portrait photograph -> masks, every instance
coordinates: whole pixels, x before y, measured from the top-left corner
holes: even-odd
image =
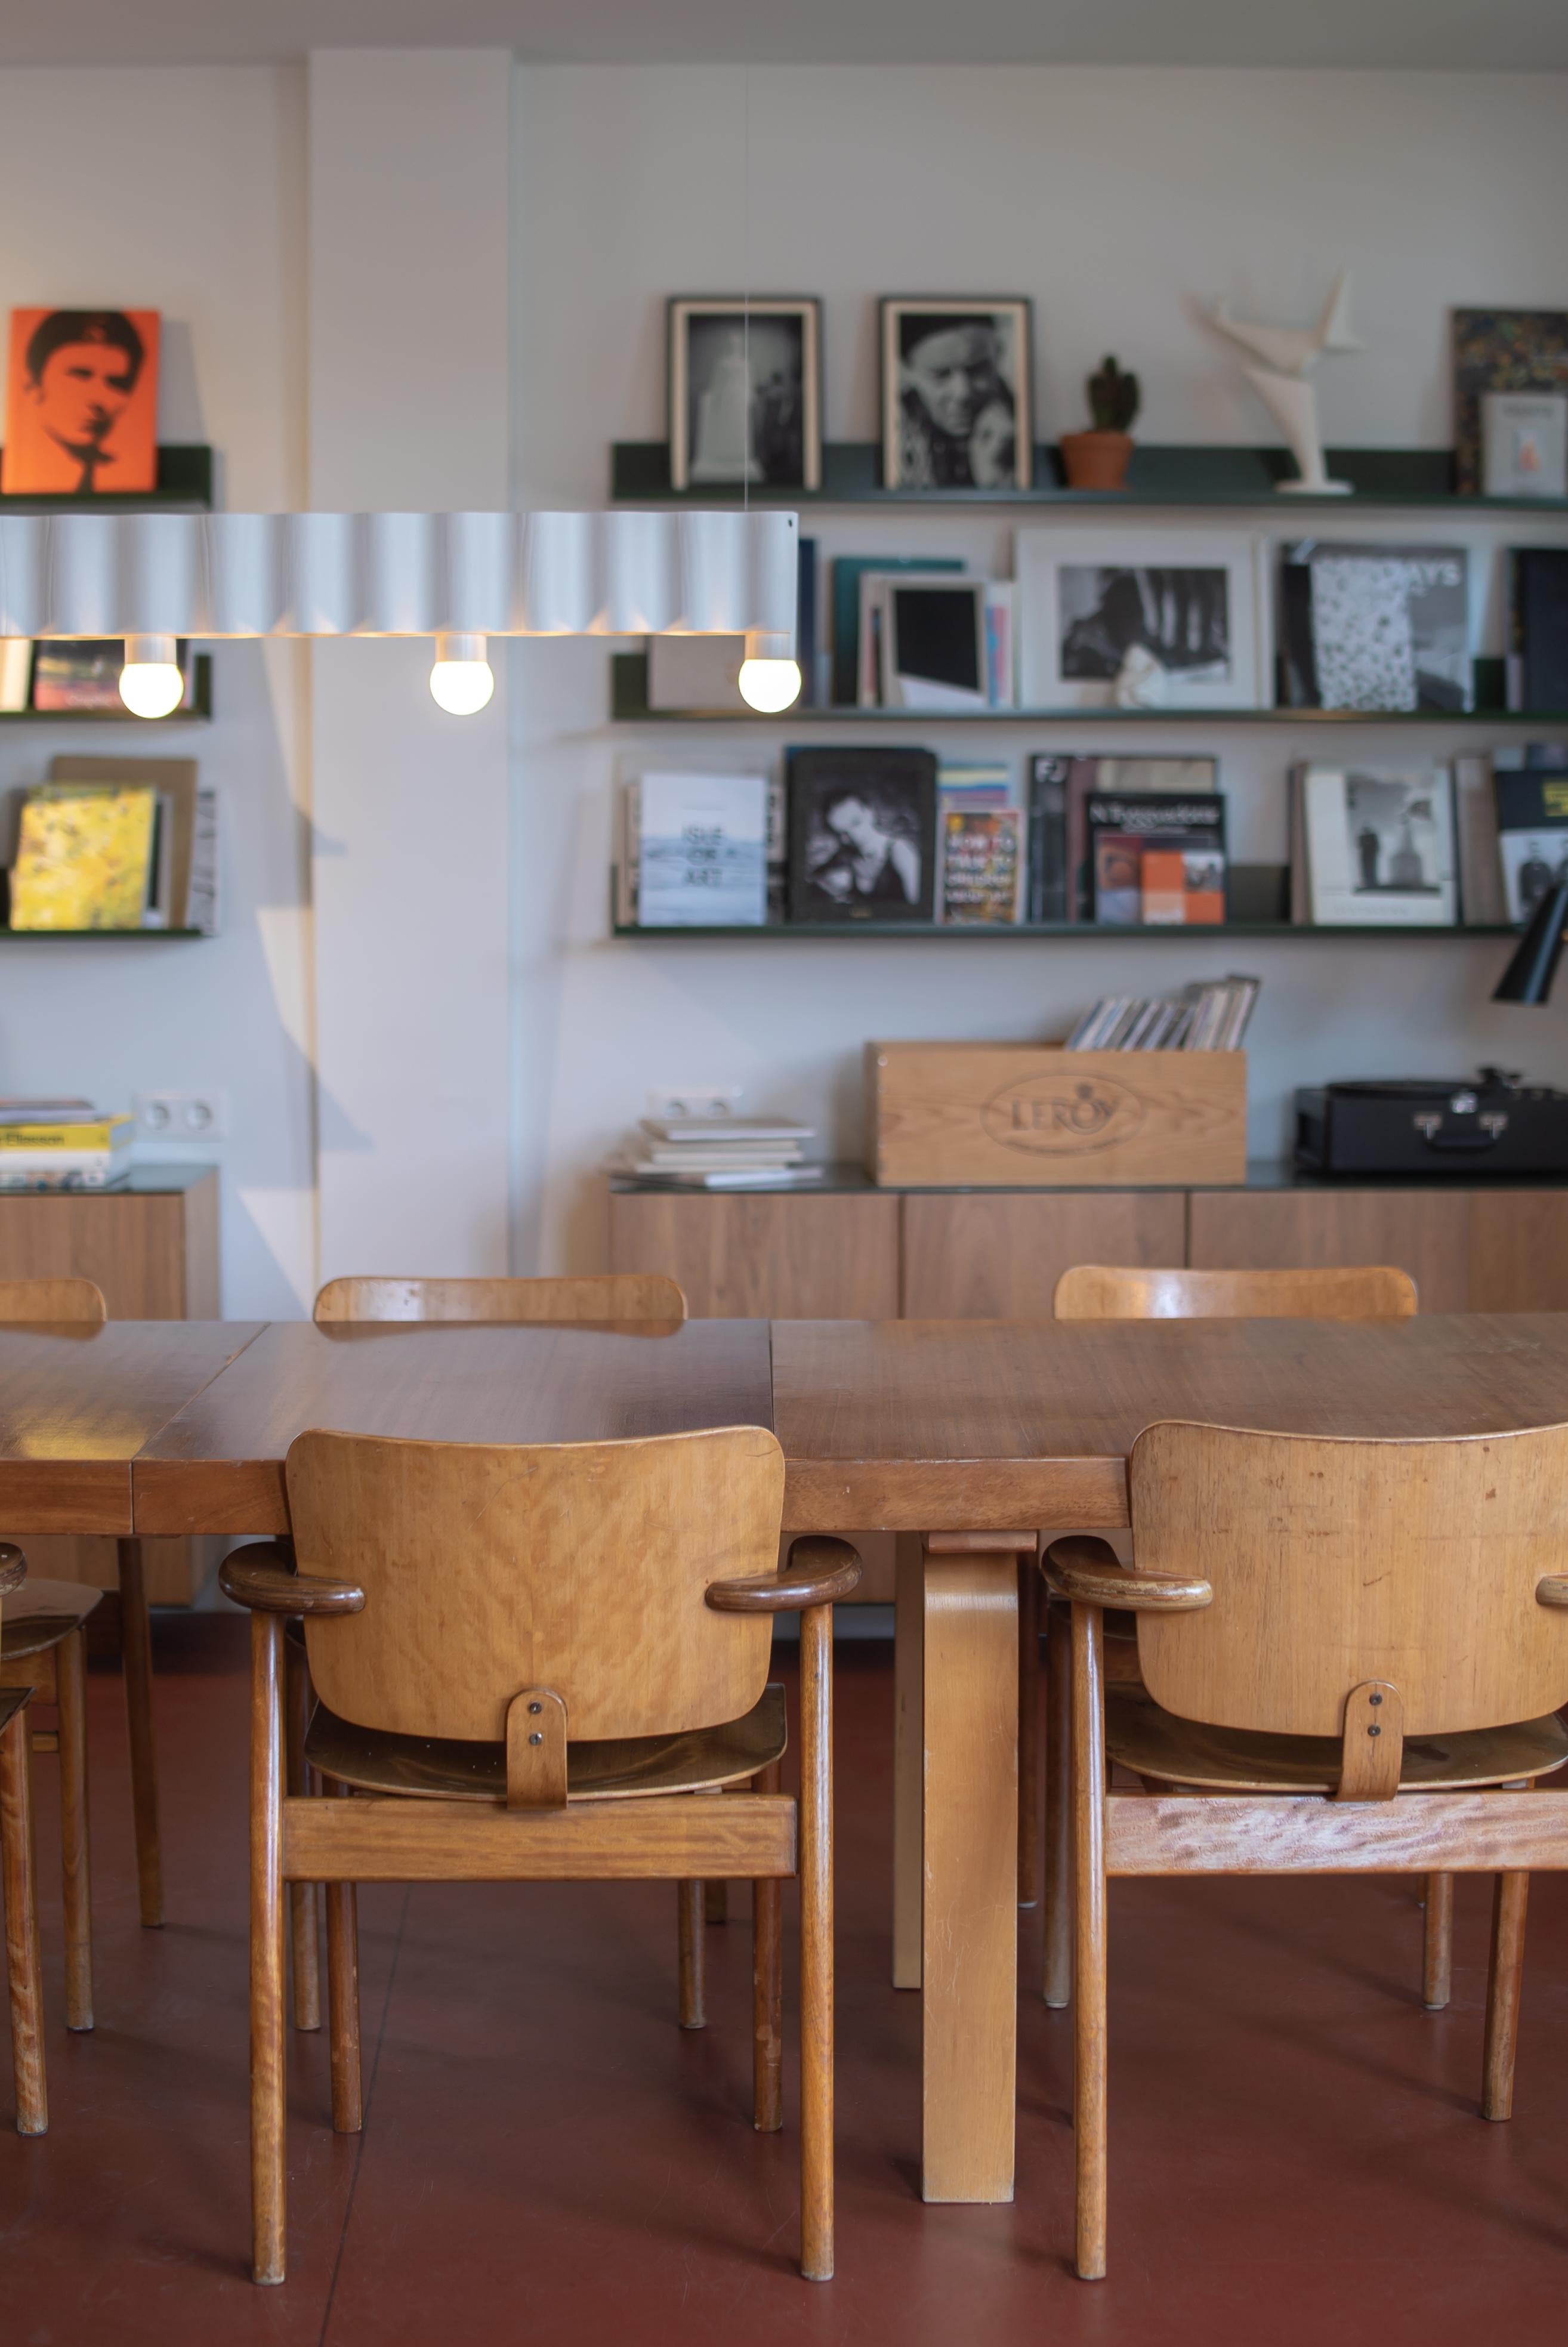
[[[1266,547],[1244,533],[1155,532],[1088,533],[1035,529],[1017,532],[1020,689],[1026,705],[1040,708],[1136,705],[1177,709],[1266,708],[1273,702]]]
[[[880,306],[884,487],[914,490],[1001,490],[1030,487],[1032,475],[1031,304],[1023,297],[931,298],[884,297]]]
[[[11,312],[6,408],[0,487],[7,496],[83,497],[147,493],[156,487],[159,313],[148,311],[33,309]]]
[[[934,917],[938,764],[934,753],[920,750],[815,749],[793,751],[788,763],[788,815],[790,836],[790,919],[799,922],[929,921]]]
[[[669,431],[671,487],[678,489],[726,486],[780,490],[815,490],[821,487],[821,304],[815,298],[674,297],[669,304]]]

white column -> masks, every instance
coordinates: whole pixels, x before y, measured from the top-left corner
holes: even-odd
[[[507,662],[497,646],[495,699],[478,717],[450,718],[428,693],[428,641],[318,642],[312,654],[321,1277],[351,1273],[490,1274],[506,1271],[509,1166]],[[309,58],[309,500],[316,509],[487,509],[509,503],[508,165],[511,57],[505,50],[317,51]]]

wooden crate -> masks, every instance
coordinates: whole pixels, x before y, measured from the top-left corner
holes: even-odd
[[[1033,1044],[876,1042],[866,1045],[866,1170],[880,1185],[1063,1188],[1241,1184],[1245,1179],[1246,1064],[1245,1052],[1076,1052]]]

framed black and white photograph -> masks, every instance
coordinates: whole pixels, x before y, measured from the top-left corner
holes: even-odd
[[[1312,920],[1319,925],[1448,926],[1458,920],[1450,776],[1445,768],[1367,769],[1311,765],[1300,776]]]
[[[934,918],[937,831],[937,761],[934,753],[921,749],[816,748],[792,750],[788,759],[789,916],[793,922],[928,922]]]
[[[1050,528],[1017,532],[1020,692],[1024,705],[1038,708],[1121,706],[1201,710],[1272,706],[1272,650],[1266,540],[1238,532],[1072,532]]]
[[[880,305],[884,487],[909,490],[990,490],[1029,487],[1032,477],[1031,305],[1024,297],[884,297]]]
[[[821,303],[815,297],[673,297],[669,303],[669,435],[671,487],[678,490],[748,485],[754,489],[816,491],[821,486]]]

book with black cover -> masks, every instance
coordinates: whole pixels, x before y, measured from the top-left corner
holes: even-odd
[[[1508,707],[1514,712],[1568,710],[1568,548],[1522,548],[1511,549],[1510,651],[1506,670]]]
[[[1143,925],[1147,919],[1142,866],[1146,852],[1162,850],[1191,859],[1194,869],[1184,887],[1195,888],[1201,876],[1205,883],[1217,881],[1222,891],[1225,853],[1225,802],[1218,793],[1198,792],[1092,793],[1085,804],[1094,923],[1101,925]],[[1200,894],[1209,901],[1198,918],[1212,918],[1215,889],[1205,884]]]
[[[1286,546],[1281,585],[1283,689],[1286,706],[1378,711],[1469,711],[1473,705],[1466,549],[1458,547],[1339,543],[1308,539]]]
[[[1568,876],[1568,772],[1522,768],[1494,771],[1499,851],[1509,920],[1523,926],[1552,887]]]
[[[1067,854],[1067,794],[1071,759],[1040,753],[1030,757],[1029,773],[1028,834],[1025,920],[1031,923],[1060,922],[1069,919],[1069,872]]]

